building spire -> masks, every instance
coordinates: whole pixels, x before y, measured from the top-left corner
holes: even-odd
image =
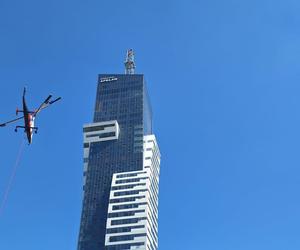
[[[134,53],[133,49],[128,49],[126,55],[126,59],[124,65],[125,63],[125,74],[134,74],[135,72],[134,54]]]

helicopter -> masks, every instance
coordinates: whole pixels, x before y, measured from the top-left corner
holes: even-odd
[[[31,144],[32,142],[33,133],[37,133],[39,128],[35,126],[35,119],[39,112],[53,104],[61,99],[61,97],[56,98],[55,100],[51,100],[52,96],[53,95],[49,95],[45,100],[38,108],[33,111],[30,111],[27,106],[25,97],[26,91],[26,87],[24,87],[23,94],[22,103],[23,101],[23,109],[21,110],[20,111],[17,107],[16,114],[17,116],[19,113],[23,113],[23,116],[6,122],[1,124],[0,123],[0,127],[4,127],[9,124],[12,123],[16,122],[22,119],[24,120],[24,126],[16,126],[15,128],[15,132],[17,132],[19,128],[23,128],[27,136],[28,143]]]

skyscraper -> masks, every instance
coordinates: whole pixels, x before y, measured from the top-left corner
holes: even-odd
[[[119,250],[135,249],[156,250],[158,245],[157,233],[158,203],[158,188],[160,164],[160,154],[156,139],[152,131],[152,112],[143,74],[134,74],[135,67],[133,51],[128,49],[125,64],[125,74],[99,74],[93,123],[85,124],[83,129],[84,137],[84,168],[83,201],[78,246],[78,250]]]

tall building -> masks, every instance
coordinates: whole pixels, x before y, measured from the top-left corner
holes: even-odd
[[[154,250],[158,249],[157,229],[158,211],[158,190],[160,166],[160,154],[156,139],[152,131],[152,112],[143,74],[135,74],[135,68],[133,51],[128,49],[125,64],[125,74],[99,74],[93,123],[85,124],[83,129],[84,137],[84,168],[83,201],[78,246],[78,250],[129,250],[133,249]]]

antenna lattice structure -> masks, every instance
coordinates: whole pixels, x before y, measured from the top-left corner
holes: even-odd
[[[128,49],[127,51],[125,63],[124,62],[125,66],[125,74],[134,74],[135,72],[134,54],[134,53],[133,49]]]

